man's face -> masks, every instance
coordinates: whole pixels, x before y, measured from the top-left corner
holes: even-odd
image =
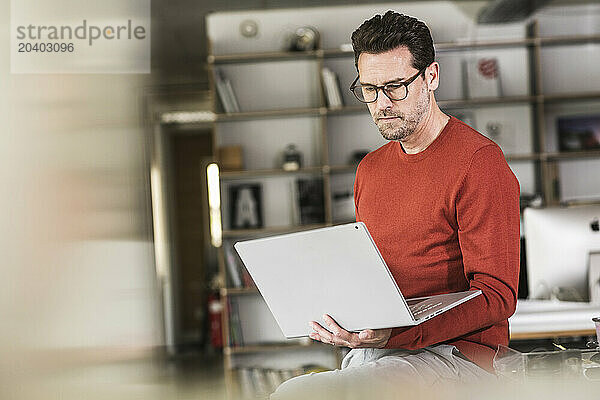
[[[388,140],[404,140],[412,134],[424,116],[429,110],[430,97],[428,87],[421,74],[408,86],[408,96],[402,101],[392,101],[380,89],[376,101],[367,105],[374,121],[384,138]],[[400,47],[393,50],[379,54],[361,53],[358,60],[359,80],[361,84],[383,85],[395,81],[405,81],[418,72],[412,65],[412,56],[407,47]]]

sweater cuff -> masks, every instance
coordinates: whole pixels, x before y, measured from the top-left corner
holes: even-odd
[[[415,349],[421,335],[421,325],[411,327],[395,328],[392,329],[391,335],[385,347],[383,348],[390,349],[396,349],[400,348],[407,349]]]

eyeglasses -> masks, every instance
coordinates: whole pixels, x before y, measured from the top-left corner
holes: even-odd
[[[402,82],[394,82],[379,86],[368,84],[357,84],[359,79],[358,75],[350,87],[352,92],[359,101],[363,103],[372,103],[378,100],[378,89],[382,89],[383,93],[392,101],[400,101],[405,99],[408,95],[408,87],[418,76],[424,72],[425,68],[423,68],[407,80]]]

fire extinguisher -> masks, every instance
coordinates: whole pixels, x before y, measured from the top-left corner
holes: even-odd
[[[220,299],[218,293],[210,293],[208,296],[208,307],[209,313],[210,333],[211,343],[214,348],[222,348],[223,346],[222,326],[221,319],[221,315],[223,307]]]

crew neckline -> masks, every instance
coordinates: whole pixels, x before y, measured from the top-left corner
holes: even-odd
[[[445,139],[451,129],[450,129],[458,120],[452,116],[448,116],[450,117],[440,133],[428,147],[422,151],[418,153],[413,154],[409,154],[404,151],[399,140],[394,142],[396,152],[401,160],[409,162],[416,162],[421,160],[427,157],[435,151]]]

